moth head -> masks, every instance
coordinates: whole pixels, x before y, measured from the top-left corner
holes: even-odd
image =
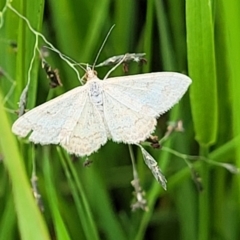
[[[93,80],[91,79],[96,79],[97,77],[97,72],[96,71],[92,69],[88,66],[86,72],[84,76],[84,79],[86,79],[86,81]]]

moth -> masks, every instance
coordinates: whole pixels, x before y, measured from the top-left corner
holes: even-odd
[[[175,105],[182,97],[187,90],[192,81],[188,76],[179,73],[171,72],[159,72],[108,78],[101,81],[94,70],[88,67],[86,71],[86,84],[75,88],[27,112],[15,121],[12,127],[12,132],[21,137],[25,137],[29,135],[29,140],[34,143],[43,145],[52,144],[60,144],[68,153],[80,156],[88,156],[96,151],[110,139],[117,143],[121,142],[129,144],[136,144],[148,138],[155,129],[157,122],[157,118]]]

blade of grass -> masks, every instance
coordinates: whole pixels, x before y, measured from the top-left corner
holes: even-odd
[[[26,1],[27,12],[27,16],[29,21],[32,25],[36,31],[40,31],[42,28],[43,17],[44,5],[44,0],[37,0],[39,1],[30,2]],[[30,108],[35,107],[37,94],[36,95],[37,90],[38,76],[40,57],[38,56],[38,52],[36,52],[37,56],[35,57],[33,65],[31,71],[31,82],[29,86],[28,101],[28,107]],[[25,46],[26,52],[22,54],[24,55],[21,57],[24,57],[28,67],[29,67],[29,62],[33,55],[33,51],[37,51],[34,49],[35,39],[35,38],[28,28],[26,31],[26,39]],[[25,25],[26,27],[26,23],[24,23]]]
[[[167,3],[168,9],[167,7],[168,16],[170,23],[170,30],[171,40],[173,43],[173,48],[175,61],[177,64],[177,70],[181,72],[186,73],[187,67],[187,59],[186,54],[187,56],[186,45],[186,33],[185,14],[184,10],[185,6],[185,1],[181,1],[169,0]]]
[[[163,64],[163,69],[166,71],[176,70],[176,61],[174,57],[172,42],[170,35],[169,21],[167,19],[167,15],[165,10],[164,12],[164,8],[163,1],[161,0],[155,0],[155,6],[157,19],[158,27],[158,32],[160,36],[160,45],[161,49],[162,59],[164,59]]]
[[[62,240],[70,240],[71,238],[70,236],[60,213],[58,205],[58,200],[56,192],[56,187],[54,186],[53,179],[53,171],[51,170],[50,163],[49,155],[49,152],[44,151],[44,155],[46,156],[43,156],[44,162],[43,160],[45,179],[46,191],[48,195],[48,205],[52,214],[51,213],[53,220],[54,227],[56,234],[57,239]]]
[[[27,176],[23,164],[20,153],[13,135],[10,130],[10,123],[4,110],[1,103],[0,105],[0,124],[1,126],[0,131],[0,135],[5,137],[0,137],[0,148],[2,149],[4,156],[4,164],[9,174],[12,184],[12,188],[15,205],[19,227],[20,232],[22,239],[26,240],[33,239],[38,240],[46,239],[50,239],[48,233],[46,226],[42,217],[38,209],[34,200]],[[0,103],[2,99],[1,92],[0,93]]]
[[[152,52],[153,44],[152,40],[153,28],[154,4],[154,0],[151,0],[147,1],[147,7],[146,22],[144,27],[143,36],[143,48],[148,60],[148,64],[145,66],[144,67],[144,72],[149,72],[152,62]]]
[[[176,201],[176,205],[179,222],[181,228],[180,229],[180,235],[179,239],[186,240],[190,240],[197,239],[197,226],[196,222],[197,216],[197,207],[196,209],[197,202],[197,198],[196,194],[193,194],[196,190],[194,185],[192,184],[191,179],[186,180],[188,181],[182,181],[182,184],[177,186],[173,194],[174,194],[174,198]],[[186,204],[186,203],[186,198],[188,202],[188,204]],[[185,220],[188,219],[187,221]]]
[[[15,239],[17,235],[15,232],[15,226],[17,222],[16,215],[14,209],[14,204],[12,196],[10,195],[7,200],[5,204],[6,204],[3,214],[0,224],[0,230],[1,228],[0,235],[0,239],[9,240]]]
[[[28,71],[30,71],[30,75],[31,79],[28,91],[28,98],[27,105],[31,108],[35,106],[36,96],[37,83],[38,71],[39,58],[36,58],[31,70],[30,68],[30,63],[34,55],[34,51],[35,37],[29,30],[27,24],[22,19],[18,19],[19,23],[18,35],[17,38],[18,46],[18,50],[16,66],[16,74],[17,90],[20,96],[21,92],[25,87],[27,83],[28,77]],[[15,1],[12,6],[18,10],[22,15],[26,16],[36,30],[39,31],[42,25],[43,12],[44,8],[44,0],[40,0],[33,2],[22,1],[22,4],[19,6],[15,6]],[[12,30],[15,31],[15,29]]]
[[[134,27],[136,23],[134,17],[136,13],[136,4],[134,0],[129,0],[128,2],[122,1],[116,1],[115,9],[114,22],[116,25],[111,37],[113,38],[111,39],[118,39],[118,41],[113,41],[113,49],[115,49],[115,51],[111,54],[122,54],[126,53],[130,51],[133,40],[134,34],[136,32],[131,32],[133,28],[135,30],[135,27]]]
[[[83,188],[80,181],[79,180],[77,175],[76,170],[72,164],[70,157],[67,155],[64,156],[60,150],[59,148],[59,153],[60,159],[62,164],[69,184],[72,190],[73,197],[75,201],[77,210],[81,221],[83,230],[85,234],[86,239],[92,240],[95,239],[99,239],[98,233],[97,232],[97,228],[93,219],[93,217]]]
[[[239,15],[240,13],[240,1],[233,1],[225,2],[224,0],[220,0],[218,6],[218,12],[219,20],[218,24],[222,27],[218,29],[219,33],[219,39],[221,39],[218,46],[222,51],[221,58],[218,59],[219,62],[223,62],[224,64],[223,68],[219,70],[221,74],[226,77],[222,81],[227,84],[227,92],[229,92],[228,106],[231,111],[232,118],[230,118],[228,114],[225,120],[228,121],[226,125],[229,132],[229,127],[232,127],[233,135],[238,137],[238,147],[240,143],[240,114],[239,110],[240,102],[239,92],[240,86],[240,70],[239,66],[240,58],[240,47],[239,43],[240,39],[240,33],[238,27],[237,27],[240,23]],[[217,218],[215,222],[217,229],[225,233],[226,236],[232,236],[228,239],[234,239],[235,235],[232,229],[226,228],[225,224],[218,219]],[[240,187],[239,180],[236,180],[234,187],[234,191],[236,194],[237,204],[239,207],[240,195]],[[240,166],[240,151],[239,146],[236,150],[236,159],[235,159],[237,166]],[[233,225],[237,224],[236,218],[231,219]],[[226,96],[226,89],[224,89],[224,93]],[[224,101],[226,102],[225,96]],[[222,60],[224,57],[224,61]],[[240,211],[238,208],[238,212]]]
[[[215,143],[217,134],[217,88],[216,79],[215,56],[213,32],[213,25],[211,4],[209,0],[196,1],[188,0],[186,2],[186,13],[187,35],[188,64],[190,77],[194,80],[190,90],[190,95],[192,112],[196,137],[196,140],[202,145],[206,145],[208,146]]]
[[[213,22],[211,2],[209,0],[195,1],[187,0],[186,5],[187,42],[188,56],[188,62],[190,77],[194,80],[190,90],[191,107],[195,131],[195,137],[200,145],[200,155],[207,157],[209,152],[208,146],[216,142],[218,117],[217,107],[217,90],[216,77],[215,56],[213,30]],[[199,197],[199,214],[198,239],[201,240],[209,239],[210,227],[210,197],[208,188],[209,186],[209,168],[206,164],[202,164],[201,175],[204,190]]]
[[[102,230],[107,237],[107,239],[112,239],[121,240],[128,239],[128,238],[123,230],[121,225],[119,221],[118,215],[114,210],[111,204],[111,200],[108,194],[106,186],[104,182],[103,178],[100,177],[99,170],[94,166],[92,166],[91,169],[86,169],[88,170],[85,175],[84,178],[87,184],[88,194],[92,208],[97,216],[99,228]],[[96,189],[93,192],[92,189]],[[104,223],[108,223],[107,225]]]

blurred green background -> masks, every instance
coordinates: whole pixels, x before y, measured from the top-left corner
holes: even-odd
[[[128,239],[235,240],[240,238],[240,225],[239,176],[228,171],[229,165],[224,168],[212,164],[213,159],[217,163],[230,163],[236,166],[240,165],[240,15],[240,1],[211,0],[126,0],[101,0],[95,1],[73,0],[58,0],[12,1],[12,7],[7,7],[6,0],[0,0],[0,11],[0,93],[1,100],[0,111],[0,239],[6,240],[11,239]],[[168,181],[168,188],[165,192],[154,178],[144,162],[139,148],[133,148],[141,184],[148,202],[148,211],[139,210],[132,212],[130,206],[133,200],[132,175],[132,168],[128,146],[109,142],[89,158],[93,163],[87,167],[83,167],[84,159],[70,157],[58,146],[34,146],[26,140],[20,140],[11,133],[11,124],[18,118],[14,112],[29,75],[31,80],[29,87],[27,109],[32,108],[79,85],[75,72],[51,50],[46,59],[51,66],[59,70],[63,86],[52,90],[37,53],[30,73],[29,68],[36,38],[25,22],[12,9],[26,16],[33,28],[41,33],[58,49],[78,62],[92,64],[103,41],[112,25],[116,24],[100,55],[98,63],[110,57],[129,52],[146,52],[147,64],[141,65],[134,63],[129,64],[129,74],[159,71],[175,71],[189,75],[193,81],[188,92],[177,106],[159,119],[156,134],[162,139],[167,128],[168,121],[182,120],[185,131],[181,133],[174,132],[162,146],[189,155],[200,155],[208,160],[191,161],[185,156],[177,156],[162,150],[144,146],[158,162]],[[33,196],[31,187],[32,169],[36,170],[38,189],[44,209],[41,213]],[[97,68],[99,78],[103,78],[110,67]],[[120,76],[125,74],[120,66],[111,76]],[[40,39],[38,43],[40,49],[44,44]],[[80,71],[81,77],[85,73]]]

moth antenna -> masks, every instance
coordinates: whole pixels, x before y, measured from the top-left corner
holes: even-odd
[[[86,68],[85,68],[81,65],[87,65],[83,63],[77,63],[73,65],[78,66],[85,72],[86,72]]]
[[[94,70],[96,63],[103,48],[111,32],[115,26],[115,23],[110,29],[107,34],[99,50],[97,54],[94,62],[92,68]]]
[[[73,66],[79,66],[83,71],[87,71],[86,70],[82,65],[84,65],[84,64],[76,62],[75,60],[65,54],[61,53],[62,58],[63,57],[72,63]],[[43,46],[43,50],[44,48],[52,51],[58,53],[55,49],[50,46],[51,47],[47,46]],[[42,55],[41,51],[40,50],[40,55]]]

